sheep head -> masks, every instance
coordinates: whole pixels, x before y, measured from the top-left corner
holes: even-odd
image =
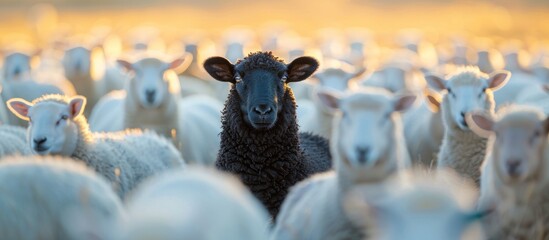
[[[499,118],[495,119],[485,113],[480,112],[472,113],[467,116],[467,121],[470,125],[472,130],[479,136],[492,138],[492,156],[495,172],[505,183],[509,184],[534,180],[538,180],[539,176],[545,164],[544,153],[547,142],[547,135],[549,132],[549,119],[541,112],[537,110],[522,106],[520,110],[516,107],[508,107],[502,109],[498,112]]]
[[[236,90],[239,97],[241,113],[245,122],[249,125],[258,130],[267,130],[272,128],[276,123],[278,118],[278,114],[283,111],[283,100],[286,94],[291,94],[291,90],[287,83],[294,82],[298,82],[304,80],[314,73],[318,67],[318,63],[314,58],[308,57],[300,57],[287,64],[269,52],[258,52],[249,54],[248,56],[233,65],[227,59],[220,57],[213,57],[206,60],[204,66],[207,72],[215,79],[219,81],[232,83],[232,90]]]
[[[17,116],[22,119],[29,121],[27,141],[34,153],[40,155],[57,154],[65,156],[69,156],[75,151],[77,142],[78,132],[78,128],[74,122],[75,119],[83,116],[83,112],[86,104],[86,98],[82,96],[76,96],[70,99],[65,99],[64,97],[55,95],[47,95],[32,102],[32,103],[20,98],[10,99],[7,103],[10,110]]]
[[[406,94],[394,95],[383,89],[370,88],[361,90],[346,96],[330,91],[319,92],[318,96],[324,104],[338,112],[334,120],[334,127],[331,144],[331,152],[336,156],[338,169],[345,169],[359,172],[365,169],[375,169],[376,174],[385,176],[397,169],[397,159],[389,157],[396,150],[394,145],[395,137],[395,131],[401,131],[399,120],[395,117],[395,113],[404,111],[412,106],[416,99],[415,95]]]
[[[510,78],[511,73],[507,71],[496,71],[489,75],[483,73],[475,67],[466,67],[459,70],[447,80],[437,76],[429,75],[425,77],[430,87],[438,91],[443,92],[443,104],[442,108],[446,125],[453,129],[456,128],[465,131],[469,130],[465,117],[467,113],[482,110],[493,112],[494,107],[493,92],[504,86]]]

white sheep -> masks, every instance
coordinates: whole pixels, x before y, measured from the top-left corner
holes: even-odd
[[[381,196],[384,182],[391,175],[410,164],[404,140],[399,112],[409,108],[414,102],[416,97],[412,95],[394,96],[382,89],[363,89],[346,96],[330,95],[325,97],[328,105],[335,109],[339,109],[334,120],[334,129],[330,146],[335,172],[322,173],[300,183],[292,188],[282,207],[272,234],[272,239],[360,239],[362,235],[362,230],[353,225],[345,215],[341,206],[344,197],[351,187],[360,184],[365,185]]]
[[[479,135],[489,139],[488,149],[489,153],[482,166],[481,187],[481,193],[479,204],[479,209],[494,209],[492,213],[485,222],[486,228],[490,239],[544,239],[549,233],[549,219],[546,214],[549,207],[549,196],[546,191],[549,184],[549,168],[547,162],[549,155],[549,146],[547,140],[547,135],[549,131],[549,121],[545,114],[537,108],[525,106],[514,105],[499,109],[496,119],[484,113],[471,113],[467,118],[472,130]]]
[[[522,67],[519,60],[519,56],[521,52],[513,51],[506,54],[505,57],[505,69],[513,73],[511,77],[510,76],[509,82],[498,91],[494,93],[494,97],[496,104],[496,109],[502,106],[510,104],[517,103],[517,99],[521,93],[521,92],[528,91],[528,89],[532,89],[539,88],[540,80],[533,74]]]
[[[419,170],[414,170],[401,173],[385,186],[389,190],[386,196],[373,200],[370,189],[360,186],[354,187],[345,198],[343,207],[346,213],[353,221],[361,224],[367,231],[368,239],[393,240],[435,240],[484,239],[484,233],[479,222],[490,212],[485,210],[475,210],[477,197],[477,193],[472,183],[461,178],[451,171],[436,170],[431,172],[426,172]]]
[[[424,167],[431,167],[436,166],[436,160],[442,141],[444,133],[444,128],[440,106],[442,101],[442,97],[439,93],[429,89],[424,89],[424,101],[418,106],[409,110],[403,114],[403,123],[406,143],[411,159],[414,164],[420,164]]]
[[[153,133],[136,130],[116,133],[91,133],[83,113],[87,99],[81,96],[70,98],[60,95],[46,95],[35,100],[31,103],[21,99],[9,99],[8,104],[11,111],[19,117],[30,122],[28,130],[27,141],[33,152],[40,155],[60,155],[79,159],[108,179],[121,197],[144,179],[167,169],[184,166],[184,163],[179,153],[169,141]]]
[[[59,157],[20,156],[3,159],[0,165],[0,186],[2,190],[0,222],[0,238],[5,239],[18,239],[22,240],[41,239],[112,239],[115,233],[113,227],[124,214],[120,201],[105,180],[99,177],[84,165],[73,160]]]
[[[26,139],[26,129],[18,126],[5,125],[1,124],[0,127],[0,137],[1,135],[0,144],[0,159],[12,155],[31,155],[31,150],[28,146]]]
[[[301,132],[310,132],[329,139],[331,137],[333,116],[334,112],[325,106],[320,98],[326,95],[322,93],[326,91],[339,92],[343,92],[355,89],[358,87],[356,82],[358,77],[364,73],[365,68],[359,68],[357,69],[347,64],[336,62],[340,64],[336,67],[328,67],[313,75],[319,82],[317,86],[313,88],[312,102],[314,103],[314,108],[305,100],[298,100],[299,107],[298,110],[298,119]]]
[[[183,99],[179,97],[179,88],[177,78],[171,80],[169,76],[164,78],[163,74],[169,75],[170,70],[177,68],[186,61],[183,56],[169,63],[164,62],[156,58],[144,58],[132,64],[123,60],[118,61],[126,68],[135,74],[124,94],[120,92],[112,93],[99,103],[90,118],[91,131],[118,131],[131,128],[151,129],[162,135],[173,139],[175,144],[180,150],[185,160],[189,162],[210,165],[215,163],[220,142],[219,135],[221,131],[221,125],[220,121],[222,105],[215,99],[205,96],[190,96]]]
[[[32,57],[39,54],[39,51],[35,53],[29,54],[17,51],[13,51],[15,52],[10,52],[4,56],[3,67],[3,82],[22,81],[26,81],[30,80],[31,76],[31,66],[30,62]]]
[[[191,168],[181,171],[173,171],[148,180],[133,193],[127,202],[128,216],[127,221],[122,224],[122,234],[119,239],[125,240],[142,239],[173,240],[182,239],[209,240],[223,239],[232,240],[266,240],[269,232],[269,215],[262,205],[237,178],[209,169]]]
[[[88,116],[92,109],[100,98],[102,96],[106,93],[106,86],[104,78],[105,74],[105,62],[102,56],[102,51],[100,47],[96,47],[89,49],[82,46],[78,46],[67,49],[65,52],[62,61],[64,71],[66,79],[72,83],[77,93],[86,97],[89,107],[86,111],[86,116]]]
[[[475,111],[483,110],[493,114],[495,106],[493,92],[504,86],[507,82],[511,74],[507,71],[496,71],[489,75],[483,73],[476,67],[469,66],[465,67],[461,67],[453,74],[448,76],[446,81],[440,77],[432,75],[425,76],[430,87],[438,91],[445,91],[442,102],[441,108],[443,121],[445,129],[443,140],[437,159],[437,165],[440,169],[448,167],[453,169],[460,174],[470,178],[478,185],[480,176],[480,166],[485,156],[486,140],[478,136],[470,130],[465,119],[466,114]]]

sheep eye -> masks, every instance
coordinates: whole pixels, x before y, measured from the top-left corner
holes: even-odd
[[[286,82],[287,80],[287,76],[283,75],[285,76],[282,76],[281,80],[282,82]]]
[[[535,131],[534,134],[534,138],[536,138],[540,136],[541,135],[540,131]]]
[[[242,78],[239,76],[235,76],[235,79],[236,83],[241,83],[242,82]]]
[[[62,115],[61,118],[63,120],[67,120],[68,118],[68,116],[66,115]]]

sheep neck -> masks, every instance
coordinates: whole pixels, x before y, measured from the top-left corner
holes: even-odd
[[[283,109],[278,115],[277,123],[270,130],[259,131],[245,123],[240,108],[240,98],[233,85],[231,89],[222,114],[222,122],[221,143],[216,164],[217,168],[234,173],[239,176],[243,183],[249,187],[254,195],[260,199],[274,217],[275,216],[290,187],[299,181],[307,177],[306,169],[304,163],[304,154],[299,145],[298,129],[295,112],[296,106],[292,91],[286,86],[283,102]]]
[[[94,142],[94,138],[92,134],[89,129],[89,126],[86,119],[83,115],[80,116],[75,118],[73,121],[77,128],[77,142],[75,151],[72,153],[70,157],[71,157],[84,160],[87,159],[85,156],[88,155],[88,146]]]

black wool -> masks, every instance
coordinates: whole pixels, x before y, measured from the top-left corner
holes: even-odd
[[[311,167],[318,160],[312,159],[307,160],[303,151],[300,146],[300,139],[296,116],[296,103],[291,89],[285,85],[282,111],[278,115],[277,123],[270,129],[262,131],[257,130],[245,123],[240,110],[240,98],[233,85],[226,102],[222,115],[221,145],[216,164],[218,169],[238,175],[242,181],[266,207],[272,216],[276,217],[280,207],[288,192],[290,187],[314,173],[328,170],[331,166],[329,155],[321,157],[323,163],[319,166]],[[322,141],[317,146],[325,146],[325,150],[309,155],[317,158],[322,152],[327,153],[327,140]],[[310,140],[316,138],[307,134],[307,146],[313,145]],[[327,165],[325,159],[329,159]]]

